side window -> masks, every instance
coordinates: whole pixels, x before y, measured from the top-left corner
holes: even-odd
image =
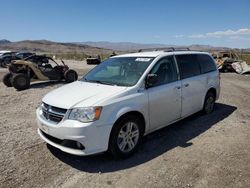
[[[157,82],[153,85],[156,86],[173,82],[178,80],[178,78],[175,64],[174,60],[172,56],[168,56],[170,57],[165,57],[159,60],[152,69],[150,73],[151,74],[156,74],[157,76]]]
[[[198,75],[201,73],[200,70],[200,66],[197,60],[196,59],[196,55],[192,54],[188,55],[178,55],[176,56],[177,62],[179,68],[180,74],[181,79],[183,79]]]
[[[20,59],[22,59],[22,55],[21,54],[17,54],[16,57]]]
[[[197,54],[197,59],[200,64],[201,68],[201,72],[204,73],[205,73],[216,70],[216,66],[213,60],[209,55],[199,54],[198,56]]]

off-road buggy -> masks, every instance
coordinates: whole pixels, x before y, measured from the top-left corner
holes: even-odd
[[[74,81],[78,79],[78,75],[77,75],[76,71],[72,70],[66,65],[65,64],[63,60],[61,60],[62,65],[59,65],[56,61],[49,57],[41,55],[34,55],[22,60],[13,61],[9,66],[8,64],[9,73],[6,74],[3,78],[3,83],[8,87],[12,87],[12,86],[18,90],[22,90],[26,89],[30,87],[30,82],[35,81],[59,81],[64,80],[69,83]]]
[[[98,55],[95,57],[89,56],[86,60],[88,65],[97,65],[101,63],[101,59],[100,55]]]

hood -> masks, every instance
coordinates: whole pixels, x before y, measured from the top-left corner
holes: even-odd
[[[50,105],[61,108],[68,109],[75,107],[77,107],[77,105],[81,103],[82,107],[94,106],[99,101],[101,101],[105,99],[121,92],[122,91],[126,90],[126,87],[122,87],[109,85],[105,85],[96,83],[85,82],[81,81],[77,81],[70,84],[68,84],[52,91],[45,96],[42,101]]]

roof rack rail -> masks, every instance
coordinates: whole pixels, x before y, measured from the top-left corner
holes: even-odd
[[[139,49],[138,52],[155,51],[162,51],[166,52],[181,51],[189,51],[191,50],[187,47],[176,47],[178,48],[174,47],[167,47],[165,48],[151,48],[143,49]]]

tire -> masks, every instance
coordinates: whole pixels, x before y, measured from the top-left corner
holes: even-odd
[[[13,87],[18,90],[24,90],[29,88],[30,86],[30,80],[28,76],[24,74],[20,73],[19,74],[15,74],[13,77],[12,82]]]
[[[116,158],[125,158],[131,155],[137,150],[142,138],[143,134],[143,125],[141,120],[136,116],[132,115],[128,115],[123,118],[116,123],[115,124],[111,132],[109,142],[109,151],[115,159]],[[131,128],[130,130],[129,132],[129,128]]]
[[[78,78],[78,73],[77,75],[76,71],[72,70],[67,70],[64,74],[65,81],[68,83],[70,83],[76,81]]]
[[[209,114],[213,112],[214,108],[215,100],[215,96],[213,92],[208,92],[206,95],[204,102],[203,109],[203,113],[205,114]]]
[[[1,65],[1,67],[6,68],[7,68],[7,64],[4,60]]]
[[[12,87],[11,78],[12,78],[12,74],[11,73],[7,73],[3,78],[3,82],[5,86],[6,85],[8,87]]]

